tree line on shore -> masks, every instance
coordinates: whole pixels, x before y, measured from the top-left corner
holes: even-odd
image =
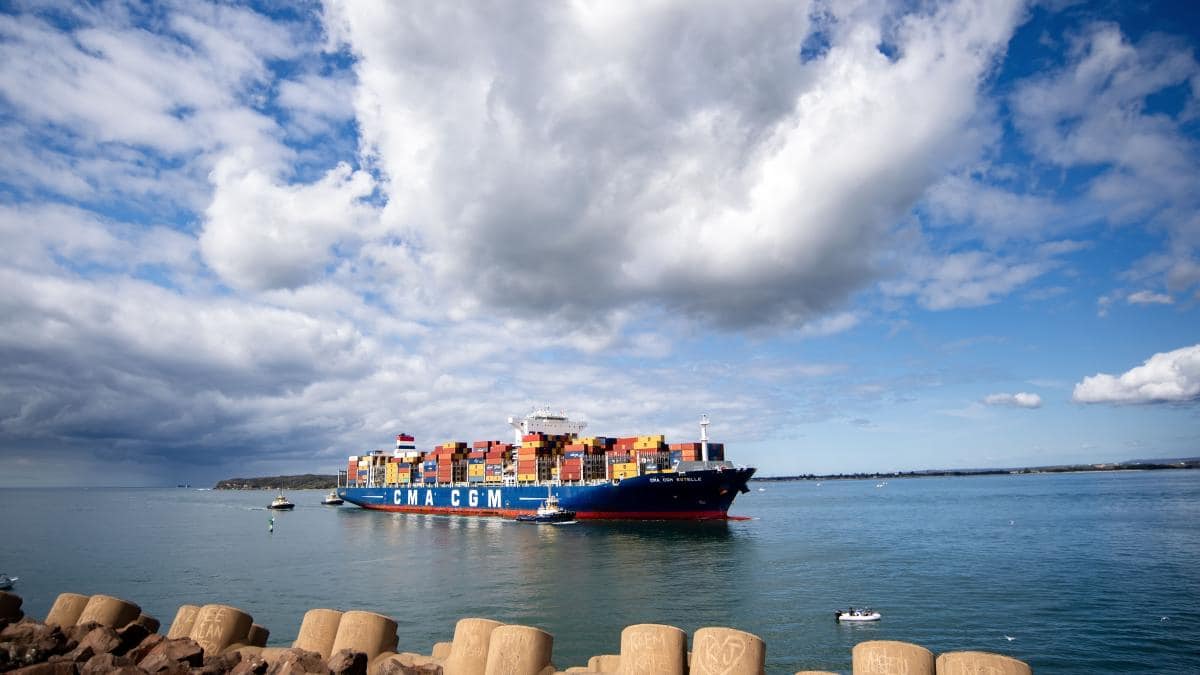
[[[771,481],[884,479],[916,477],[976,476],[997,475],[1140,470],[1200,469],[1200,458],[1165,460],[1139,460],[1122,462],[1013,468],[957,469],[944,469],[890,472],[872,472],[825,474],[802,474],[783,476],[755,476],[752,481]]]
[[[332,475],[302,474],[297,475],[245,478],[232,478],[219,481],[215,484],[213,489],[224,490],[253,490],[268,489],[293,490],[316,489],[334,489],[337,484],[337,477]]]

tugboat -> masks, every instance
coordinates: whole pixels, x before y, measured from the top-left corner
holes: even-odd
[[[294,504],[287,500],[280,489],[279,493],[266,508],[276,510],[290,510],[294,508]]]
[[[574,522],[576,517],[576,512],[571,510],[563,509],[559,504],[556,496],[548,494],[546,499],[538,508],[535,515],[516,515],[516,521],[523,522],[543,523],[556,524]]]
[[[338,496],[336,490],[327,494],[321,503],[324,505],[330,505],[339,506],[344,504],[344,500]]]

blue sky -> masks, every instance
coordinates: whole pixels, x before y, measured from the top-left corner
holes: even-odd
[[[1199,11],[1193,2],[863,2],[713,3],[322,3],[279,7],[272,3],[7,3],[0,12],[0,304],[0,485],[146,485],[337,469],[345,455],[386,447],[394,433],[413,432],[422,448],[448,440],[507,438],[505,419],[545,403],[587,420],[595,434],[667,433],[673,440],[695,439],[700,412],[735,460],[758,466],[762,475],[1044,464],[1200,455],[1200,118]]]

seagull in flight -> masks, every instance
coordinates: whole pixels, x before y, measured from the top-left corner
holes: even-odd
[[[1160,618],[1160,622],[1163,622],[1168,621],[1171,619],[1167,616],[1164,616]]]
[[[1004,638],[1009,641],[1011,642],[1011,641],[1015,640],[1015,637],[1004,635]]]

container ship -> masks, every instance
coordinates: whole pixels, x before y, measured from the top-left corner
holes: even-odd
[[[756,470],[726,461],[723,444],[708,442],[708,416],[701,416],[699,442],[667,444],[663,435],[618,438],[582,436],[587,422],[571,421],[566,414],[539,408],[521,419],[507,418],[515,434],[512,443],[495,440],[445,443],[427,452],[418,452],[413,435],[398,434],[394,450],[349,457],[346,469],[339,472],[338,495],[346,501],[366,509],[412,513],[507,517],[533,514],[550,495],[556,497],[561,508],[575,512],[577,519],[691,520],[724,519],[736,495],[748,491],[747,483]]]

